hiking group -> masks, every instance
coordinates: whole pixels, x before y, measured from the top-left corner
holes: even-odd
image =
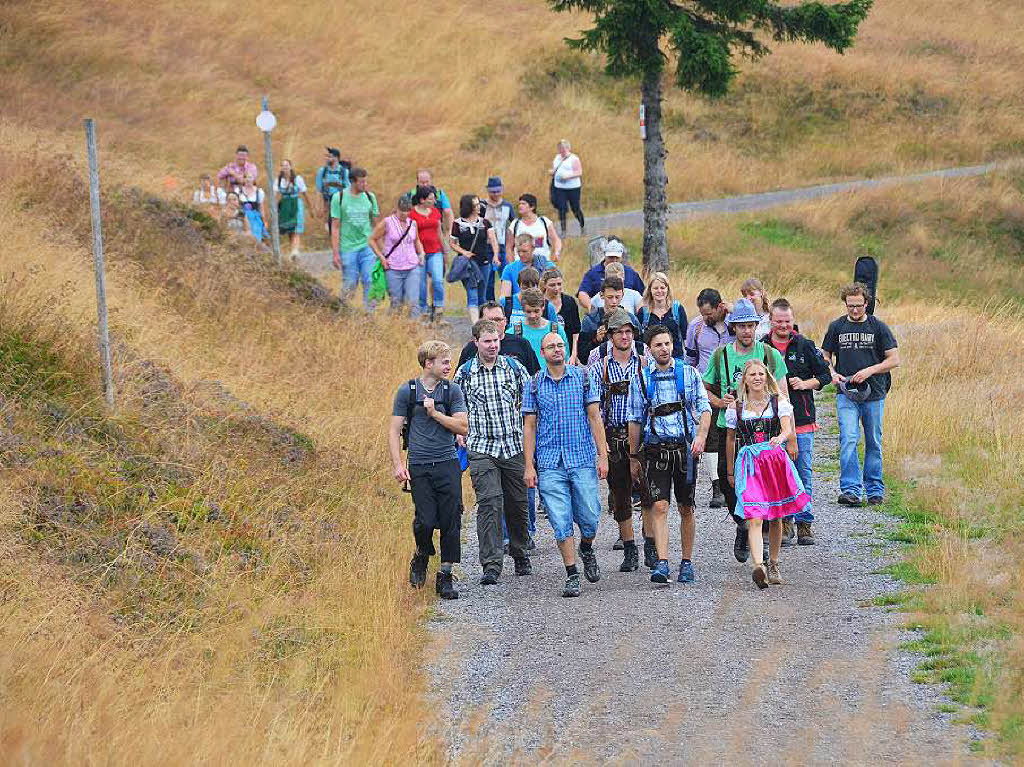
[[[342,272],[341,293],[352,296],[361,284],[364,306],[371,311],[386,294],[394,311],[407,310],[411,316],[438,323],[444,322],[445,283],[463,283],[471,321],[478,319],[481,306],[497,297],[498,282],[503,286],[502,299],[519,306],[517,275],[525,263],[540,271],[559,261],[570,208],[584,234],[584,215],[580,203],[583,169],[579,158],[563,138],[549,170],[549,200],[559,214],[560,234],[551,219],[539,214],[537,196],[528,193],[520,195],[515,206],[504,198],[504,183],[498,175],[487,179],[485,197],[467,193],[458,199],[458,218],[450,196],[433,182],[430,170],[418,170],[414,185],[396,200],[390,214],[384,214],[378,198],[368,187],[368,171],[343,158],[339,149],[327,146],[323,165],[316,171],[315,188],[321,203],[312,206],[304,178],[296,173],[290,160],[283,160],[273,187],[272,202],[257,184],[258,170],[244,145],[237,147],[235,159],[217,172],[216,181],[203,174],[191,201],[225,223],[228,229],[252,237],[259,244],[269,237],[267,204],[277,205],[279,233],[289,236],[293,260],[299,254],[306,213],[323,216],[334,267]],[[527,239],[531,243],[533,258],[523,255]]]
[[[469,341],[454,366],[452,349],[442,341],[427,341],[417,351],[422,374],[403,385],[395,396],[388,440],[394,476],[412,493],[416,549],[409,567],[412,586],[424,585],[435,529],[440,532],[440,563],[436,576],[436,592],[445,599],[458,598],[452,567],[461,560],[462,471],[468,467],[477,502],[476,524],[483,586],[498,583],[506,556],[511,557],[517,577],[531,575],[537,514],[546,514],[565,568],[564,597],[580,596],[582,575],[592,584],[602,577],[594,545],[600,519],[600,479],[608,482],[608,510],[618,527],[619,572],[634,572],[641,566],[634,519],[639,510],[644,563],[654,584],[670,583],[669,505],[674,492],[679,515],[681,547],[676,582],[695,582],[695,491],[701,462],[712,480],[710,508],[724,508],[736,527],[733,554],[740,563],[752,560],[752,581],[760,588],[781,584],[780,548],[788,544],[813,545],[812,460],[816,422],[814,391],[835,384],[841,447],[840,505],[882,504],[882,421],[891,370],[901,364],[896,342],[888,327],[869,312],[871,289],[857,282],[840,290],[846,313],[830,324],[820,347],[797,330],[794,307],[783,297],[769,303],[760,280],[748,279],[732,306],[713,288],[702,289],[696,300],[699,315],[690,322],[665,273],[655,272],[647,285],[624,260],[625,248],[615,237],[605,241],[603,259],[585,274],[575,297],[562,293],[563,275],[538,254],[533,233],[514,236],[516,258],[501,273],[500,301],[481,301]],[[862,464],[857,451],[862,428],[865,446]]]

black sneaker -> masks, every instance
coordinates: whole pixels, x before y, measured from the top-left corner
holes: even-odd
[[[578,573],[567,577],[562,594],[563,597],[579,597],[581,592],[580,587],[580,579]]]
[[[645,539],[644,544],[644,564],[648,569],[652,569],[656,566],[658,558],[655,544],[653,541]]]
[[[858,507],[863,506],[863,500],[858,496],[848,493],[842,493],[837,500],[838,504],[843,506]]]
[[[620,536],[613,545],[612,550],[617,550],[619,551],[624,550],[624,545],[623,541]]]
[[[639,554],[635,543],[631,542],[630,545],[624,547],[624,557],[619,569],[620,572],[630,572],[638,570],[639,564]]]
[[[587,551],[580,550],[579,554],[584,564],[584,575],[589,582],[594,583],[600,580],[600,569],[597,561],[595,552],[591,549]]]
[[[515,559],[515,576],[526,576],[532,574],[532,566],[530,560],[525,557]]]
[[[425,583],[427,566],[429,558],[428,555],[417,553],[412,558],[410,565],[410,583],[413,588],[421,588]]]
[[[493,568],[486,568],[480,580],[480,585],[493,585],[497,584],[500,576],[500,572]]]
[[[741,563],[746,562],[749,556],[749,547],[746,527],[743,523],[736,526],[736,535],[734,543],[734,555],[737,561]]]
[[[435,588],[436,592],[442,599],[451,600],[458,599],[459,595],[454,586],[454,575],[450,572],[438,571],[436,575],[436,583]]]

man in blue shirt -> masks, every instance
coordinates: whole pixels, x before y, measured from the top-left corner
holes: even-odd
[[[615,262],[622,262],[625,254],[625,249],[621,241],[613,237],[608,239],[605,247],[603,260],[588,270],[581,281],[578,291],[579,304],[587,311],[591,310],[591,297],[597,294],[605,280],[605,268],[608,263]],[[633,268],[624,263],[625,274],[623,286],[643,294],[645,289],[644,282]]]
[[[669,581],[667,513],[673,486],[681,518],[682,557],[677,582],[684,583],[696,580],[691,561],[695,530],[693,510],[698,457],[702,454],[711,421],[711,407],[700,375],[693,366],[672,356],[673,338],[667,327],[656,325],[648,329],[647,342],[655,362],[632,380],[629,397],[629,437],[632,475],[640,483],[642,504],[651,509],[650,528],[654,535],[658,561],[651,574],[651,582],[665,584]]]
[[[600,384],[587,368],[566,365],[567,353],[565,340],[556,333],[548,333],[540,344],[546,367],[531,379],[524,392],[522,409],[524,417],[525,480],[528,487],[539,487],[566,570],[567,579],[563,591],[564,598],[580,596],[580,581],[577,567],[573,524],[579,527],[581,540],[579,552],[584,564],[584,576],[592,583],[600,580],[600,572],[593,546],[599,520],[598,479],[606,478],[608,469],[607,448],[600,416]]]
[[[553,265],[547,259],[534,253],[534,243],[531,235],[524,233],[516,237],[514,245],[517,258],[509,263],[502,271],[499,291],[502,298],[510,298],[519,292],[519,276],[521,271],[531,267],[539,273]]]
[[[342,191],[349,186],[349,167],[341,161],[340,149],[326,146],[325,165],[318,169],[315,179],[315,187],[322,196],[328,237],[331,233],[332,221],[330,214],[330,203],[334,193]]]

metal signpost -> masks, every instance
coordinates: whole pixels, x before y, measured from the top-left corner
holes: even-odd
[[[280,244],[280,236],[278,222],[278,211],[274,186],[275,178],[273,172],[271,141],[271,132],[276,125],[276,118],[269,109],[269,98],[265,96],[262,100],[262,110],[256,119],[256,125],[263,132],[267,181],[265,195],[266,204],[270,211],[270,221],[272,250],[277,263],[280,267],[282,262]]]
[[[88,118],[84,120],[88,159],[95,276],[98,314],[98,338],[100,355],[103,367],[105,396],[108,407],[113,409],[115,404],[115,395],[112,370],[111,350],[109,337],[105,282],[105,273],[101,224],[99,177],[96,143],[95,125],[93,119]]]

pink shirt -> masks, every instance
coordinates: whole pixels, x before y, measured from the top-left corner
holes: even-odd
[[[218,181],[228,181],[230,185],[242,185],[245,175],[251,175],[255,179],[258,174],[257,166],[252,162],[246,161],[243,167],[238,165],[236,161],[232,161],[221,169],[217,175]]]
[[[419,257],[415,247],[417,236],[417,224],[410,216],[404,224],[399,220],[397,214],[392,214],[385,219],[385,228],[383,240],[383,254],[387,257],[391,270],[406,271],[419,266]],[[410,227],[407,233],[405,227]],[[391,251],[390,256],[386,255]]]

